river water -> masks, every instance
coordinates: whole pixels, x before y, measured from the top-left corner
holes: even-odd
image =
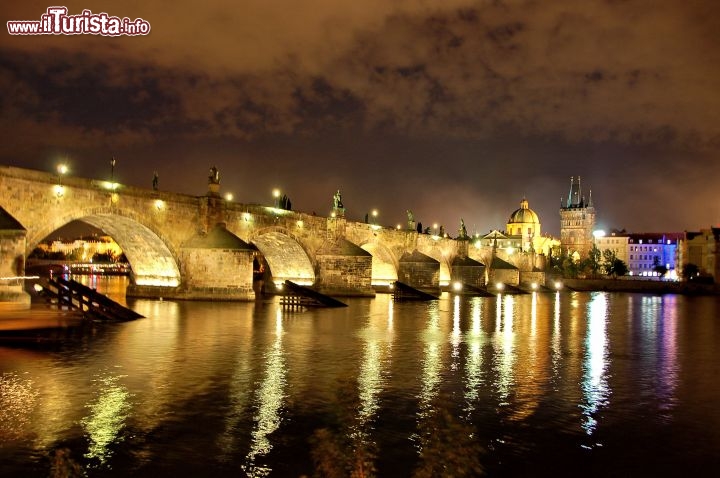
[[[93,333],[51,349],[0,347],[0,476],[45,477],[56,471],[77,472],[89,476],[480,476],[708,476],[720,470],[720,298],[659,295],[563,292],[480,298],[445,295],[437,302],[395,304],[387,294],[371,299],[350,299],[348,308],[283,312],[276,300],[252,303],[188,302],[128,300],[128,305],[147,317],[132,322],[99,326]],[[123,301],[124,277],[92,279],[93,285]]]

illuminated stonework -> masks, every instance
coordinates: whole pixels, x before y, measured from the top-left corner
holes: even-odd
[[[577,178],[577,184],[571,176],[570,192],[564,206],[561,204],[560,212],[561,220],[561,248],[576,259],[586,256],[592,247],[593,243],[593,233],[595,225],[595,210],[593,206],[591,191],[588,200],[583,196],[580,181],[580,177]]]
[[[286,279],[302,285],[311,285],[316,281],[313,266],[306,252],[297,241],[287,235],[277,231],[271,231],[252,238],[251,242],[258,248],[265,258],[272,272],[272,280],[277,284],[282,284]]]
[[[180,284],[180,271],[172,254],[162,240],[148,228],[128,218],[110,214],[99,214],[80,218],[85,222],[102,230],[115,239],[117,243],[124,252],[132,268],[134,281],[137,285],[175,287]]]

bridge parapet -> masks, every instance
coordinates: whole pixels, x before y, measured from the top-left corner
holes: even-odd
[[[375,225],[349,221],[342,215],[327,217],[254,204],[237,203],[224,199],[219,193],[219,185],[207,195],[196,196],[129,186],[102,180],[60,176],[52,173],[0,166],[0,188],[4,191],[0,204],[26,229],[25,256],[44,238],[70,221],[80,220],[97,227],[112,237],[124,251],[132,267],[132,292],[168,297],[231,296],[251,298],[253,262],[262,260],[269,270],[269,278],[277,283],[291,280],[338,293],[342,292],[368,294],[373,286],[386,285],[398,279],[403,255],[419,253],[436,261],[439,269],[430,287],[446,285],[450,280],[454,259],[468,256],[468,242]],[[240,253],[232,248],[188,247],[188,242],[196,237],[211,234],[217,224],[225,224],[226,231],[254,248]]]

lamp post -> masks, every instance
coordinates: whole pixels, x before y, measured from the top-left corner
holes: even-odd
[[[68,168],[66,164],[62,163],[60,165],[59,163],[57,167],[58,177],[60,178],[68,172]]]
[[[114,181],[114,169],[116,162],[116,160],[114,156],[111,159],[110,163],[111,167],[111,183],[115,182]]]
[[[377,224],[378,211],[377,209],[373,209],[371,212],[371,213],[373,220],[373,224]]]
[[[274,189],[273,189],[272,193],[274,200],[274,206],[275,208],[279,208],[280,189],[276,188]]]
[[[55,192],[58,198],[62,197],[64,194],[64,188],[62,184],[62,179],[64,175],[68,173],[68,168],[66,164],[60,163],[57,167],[58,179],[58,183],[55,188]]]

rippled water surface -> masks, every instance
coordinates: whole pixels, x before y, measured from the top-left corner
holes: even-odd
[[[53,349],[0,347],[0,476],[47,476],[55,469],[95,476],[351,476],[480,476],[641,476],[705,476],[720,468],[720,299],[712,297],[650,296],[635,294],[566,292],[489,298],[444,297],[431,303],[394,303],[389,296],[348,300],[349,308],[285,312],[274,301],[251,303],[129,301],[129,305],[147,317],[133,322],[100,326],[94,333]],[[122,299],[123,279],[109,278],[95,284]]]

